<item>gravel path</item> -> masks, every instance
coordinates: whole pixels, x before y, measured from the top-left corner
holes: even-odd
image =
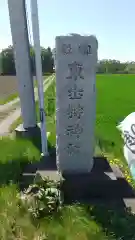
[[[21,109],[19,105],[16,109],[17,110],[12,111],[1,123],[0,121],[0,136],[4,136],[9,134],[9,130],[11,125],[21,114]],[[54,75],[46,79],[46,81],[44,83],[44,92],[46,91],[54,79],[55,76]],[[36,93],[35,91],[35,101],[39,100],[38,99],[38,89],[35,89]]]

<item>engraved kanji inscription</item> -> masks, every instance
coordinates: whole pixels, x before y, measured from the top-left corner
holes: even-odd
[[[73,62],[69,64],[68,63],[69,72],[70,72],[68,77],[67,75],[67,79],[72,79],[76,81],[78,78],[84,79],[83,72],[82,74],[83,68],[83,64],[75,61]]]
[[[66,149],[67,152],[69,156],[77,155],[80,151],[80,147],[81,146],[70,143],[68,143]]]
[[[65,54],[71,54],[72,52],[72,48],[71,44],[63,44],[62,47],[62,53]]]
[[[82,134],[83,130],[83,127],[79,124],[75,124],[73,125],[69,125],[66,130],[66,135],[70,137],[75,136],[76,136],[77,139],[79,139],[81,134]]]
[[[80,119],[81,117],[84,113],[84,107],[79,104],[76,106],[72,105],[74,104],[69,104],[67,111],[67,113],[68,119],[72,119],[73,117],[77,117],[75,118]]]
[[[79,47],[78,48],[80,53],[84,55],[88,55],[92,54],[92,49],[90,44],[87,45],[87,44],[83,45],[79,45]]]
[[[82,88],[79,89],[79,87],[78,89],[76,84],[75,83],[72,89],[71,87],[68,91],[68,95],[69,99],[75,100],[76,99],[82,99],[84,91],[84,89]]]

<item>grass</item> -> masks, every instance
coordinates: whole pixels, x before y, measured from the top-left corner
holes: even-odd
[[[50,137],[49,137],[51,144],[51,145],[55,146],[56,141],[55,137],[56,139],[56,134],[55,117],[55,107],[56,109],[55,102],[56,97],[55,94],[55,84],[53,81],[51,85],[50,85],[45,93],[44,103],[46,116],[46,125],[47,131],[51,133]],[[37,119],[38,123],[40,121],[39,116],[39,106],[37,101],[36,105]]]
[[[16,127],[22,123],[22,116],[21,116],[15,120],[10,126],[9,131],[12,132],[16,129]]]
[[[53,132],[54,133],[52,137],[50,137],[51,139],[52,144],[55,144],[55,132],[56,134],[55,125],[55,85],[52,83],[48,88],[46,93],[45,94],[44,104],[45,108],[46,115],[47,131]],[[20,116],[17,120],[13,122],[13,123],[10,127],[10,132],[12,132],[18,125],[22,123],[22,117]],[[37,101],[36,104],[36,108],[37,118],[37,122],[39,122],[39,105]]]
[[[54,112],[55,110],[55,98],[53,96],[53,92],[52,89],[54,88],[54,84],[52,87],[52,83],[49,87],[50,90],[47,91],[46,97],[44,101],[44,105],[46,106],[46,112],[47,116],[49,116],[51,109],[51,107]],[[10,132],[13,132],[17,126],[21,124],[23,122],[22,117],[21,115],[20,117],[15,120],[10,126]],[[36,102],[36,108],[37,120],[39,123],[39,105],[37,100]],[[49,118],[47,122],[50,122],[50,118]],[[53,97],[53,102],[52,103],[52,99]],[[49,99],[50,97],[50,101]],[[47,76],[48,78],[48,75]]]
[[[22,212],[19,207],[17,201],[18,200],[16,196],[18,191],[15,185],[11,185],[10,187],[5,187],[1,189],[0,198],[0,214],[1,212],[0,219],[0,239],[5,240],[9,239],[14,240],[19,240],[17,239],[24,240],[46,240],[44,239],[53,240],[59,240],[63,239],[68,240],[72,239],[77,240],[87,239],[98,240],[107,240],[105,239],[111,240],[111,238],[106,237],[101,228],[86,212],[83,208],[78,206],[64,207],[62,211],[61,216],[55,216],[52,218],[46,218],[37,222],[33,224],[28,215],[25,211]]]
[[[101,140],[103,146],[105,150],[110,152],[114,154],[116,158],[117,157],[122,157],[123,153],[121,152],[123,151],[122,146],[122,140],[120,134],[116,128],[116,125],[122,120],[129,114],[135,110],[135,97],[134,93],[135,85],[135,75],[98,75],[97,78],[97,98],[96,121],[96,137]]]
[[[135,240],[135,235],[134,228],[135,216],[127,208],[119,209],[115,209],[109,206],[80,205],[64,206],[60,215],[55,215],[52,217],[48,217],[33,223],[30,218],[27,211],[22,212],[18,205],[17,199],[18,187],[17,183],[26,163],[40,159],[40,153],[36,145],[27,140],[13,140],[6,138],[0,140],[0,147],[1,151],[0,156],[0,180],[1,184],[0,195],[0,239],[6,240],[9,239],[23,239],[42,240],[46,239],[53,240],[57,239],[70,240],[75,239],[79,240],[83,239],[86,240],[90,239],[95,240]],[[135,98],[133,93],[135,85],[134,75],[97,75],[97,97],[96,120],[96,125],[95,132],[97,142],[100,146],[101,151],[108,156],[109,160],[114,162],[123,166],[123,171],[127,171],[127,175],[129,175],[127,166],[123,157],[122,140],[116,126],[125,116],[134,111],[134,102]],[[51,132],[49,139],[52,145],[55,145],[55,138],[56,134],[55,129],[55,83],[50,85],[45,95],[46,116],[47,124],[47,131]],[[38,103],[36,106],[38,113]],[[37,113],[37,118],[39,121],[39,117]]]
[[[129,113],[134,112],[135,106],[135,97],[134,93],[135,85],[135,75],[121,75],[97,75],[97,80],[96,84],[97,88],[97,95],[96,118],[96,126],[95,133],[97,142],[99,143],[103,153],[110,161],[115,163],[121,167],[128,181],[135,185],[130,175],[129,170],[125,161],[123,153],[123,141],[121,137],[120,133],[116,128],[117,124],[125,118]]]
[[[2,99],[0,99],[0,105],[3,105],[13,100],[18,97],[18,93],[15,93],[10,95],[6,98]]]
[[[19,180],[20,174],[21,174],[26,163],[36,161],[40,158],[40,151],[35,147],[31,141],[20,139],[10,139],[6,137],[0,139],[0,150],[1,148],[0,155],[0,183],[1,185],[11,183],[9,182],[13,182],[15,183]]]

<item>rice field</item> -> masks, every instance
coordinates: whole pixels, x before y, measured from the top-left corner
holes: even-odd
[[[97,89],[97,94],[96,117],[96,128],[95,132],[97,140],[98,139],[100,139],[101,144],[105,150],[106,151],[111,153],[116,157],[123,157],[123,151],[122,149],[123,145],[122,140],[120,134],[116,128],[117,124],[126,117],[130,113],[135,111],[135,93],[134,95],[135,87],[135,75],[97,75],[97,79],[96,83]]]

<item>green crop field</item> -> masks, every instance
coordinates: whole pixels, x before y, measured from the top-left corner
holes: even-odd
[[[96,138],[101,140],[101,144],[105,150],[106,151],[112,153],[116,157],[121,157],[121,159],[123,155],[122,148],[123,146],[121,137],[119,132],[116,128],[116,125],[122,120],[130,113],[135,111],[135,96],[134,92],[135,88],[135,75],[97,75],[97,96],[96,119]]]

